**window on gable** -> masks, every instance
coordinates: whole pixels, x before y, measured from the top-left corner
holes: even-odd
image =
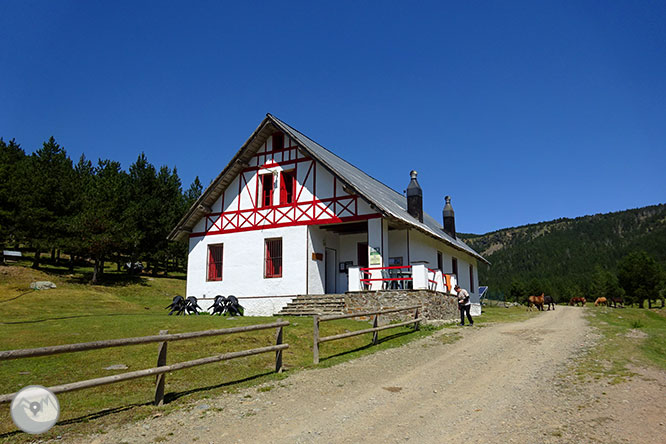
[[[272,205],[273,197],[273,175],[269,173],[270,174],[265,174],[259,175],[259,186],[258,207],[267,207]]]
[[[264,278],[273,278],[282,277],[282,238],[277,238],[273,239],[265,239],[265,271]]]
[[[284,148],[284,134],[282,133],[274,133],[272,137],[272,149],[275,150],[279,150]]]
[[[280,204],[288,204],[293,203],[295,198],[294,194],[296,187],[296,179],[295,170],[285,171],[281,172],[280,185]]]
[[[209,245],[208,248],[208,281],[222,281],[223,257],[223,244],[219,244],[217,245]]]

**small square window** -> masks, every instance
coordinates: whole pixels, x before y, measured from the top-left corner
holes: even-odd
[[[273,204],[273,175],[269,173],[270,174],[263,174],[258,176],[259,182],[258,208],[268,207]]]
[[[265,239],[265,278],[273,278],[282,277],[282,238],[278,238],[274,239]]]
[[[218,245],[209,245],[208,248],[208,281],[221,281],[223,276],[222,272],[223,268],[223,243]]]

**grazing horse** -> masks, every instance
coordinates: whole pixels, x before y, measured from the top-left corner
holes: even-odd
[[[549,295],[545,295],[544,298],[544,304],[548,306],[548,311],[550,311],[552,305],[552,309],[555,310],[555,306],[554,299]]]
[[[528,299],[528,310],[531,311],[533,306],[537,308],[539,311],[543,311],[544,299],[544,293],[543,293],[539,296],[529,296]]]
[[[607,306],[607,299],[604,297],[600,297],[596,299],[594,303],[594,306],[598,306],[600,305]]]
[[[610,306],[612,303],[614,308],[617,308],[617,304],[619,304],[620,308],[624,308],[624,301],[622,297],[618,296],[612,296],[608,298],[607,302],[607,306],[611,307]]]
[[[569,304],[570,306],[574,306],[575,304],[577,307],[580,302],[581,306],[585,306],[586,302],[587,302],[585,298],[583,297],[573,297],[572,299],[571,297]]]

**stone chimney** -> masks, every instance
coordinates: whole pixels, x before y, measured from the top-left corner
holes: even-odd
[[[407,207],[408,213],[421,222],[423,222],[422,190],[417,181],[417,172],[413,170],[410,173],[411,180],[408,186],[406,191],[407,201]]]
[[[445,196],[445,205],[443,209],[443,231],[450,236],[455,239],[456,238],[455,221],[454,211],[451,205],[451,200],[450,196]]]

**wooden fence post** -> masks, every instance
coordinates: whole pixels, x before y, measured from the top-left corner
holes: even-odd
[[[164,392],[166,373],[158,374],[156,378],[155,401],[155,405],[159,406],[163,405],[164,401]],[[160,343],[158,351],[157,367],[165,366],[167,362],[167,346],[168,342],[167,341]],[[168,330],[162,330],[158,333],[161,335],[165,335],[168,334]]]
[[[372,344],[375,345],[378,343],[378,331],[374,331],[373,333]],[[378,320],[379,314],[375,314],[374,320],[373,323],[373,328],[377,328],[378,326]]]
[[[414,319],[416,320],[414,324],[414,328],[415,330],[419,330],[419,323],[418,319],[419,315],[419,311],[418,306],[415,310]]]
[[[319,361],[319,316],[314,314],[313,319],[313,363],[318,365]]]
[[[275,369],[276,373],[282,373],[282,350],[277,350],[276,353]],[[281,345],[283,342],[283,327],[281,326],[277,328],[276,339],[276,345]],[[282,319],[279,319],[277,321],[281,323]]]

